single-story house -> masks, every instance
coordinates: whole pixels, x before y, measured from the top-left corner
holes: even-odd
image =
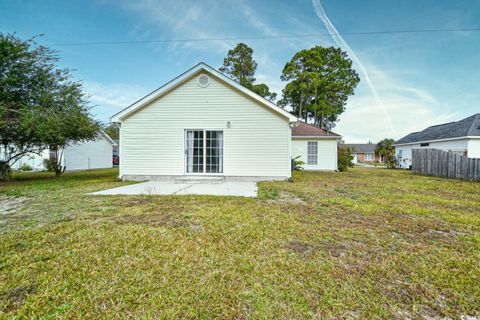
[[[113,116],[110,120],[120,126],[120,155],[119,176],[125,180],[134,180],[174,178],[194,176],[214,176],[260,180],[285,179],[291,177],[292,139],[292,128],[298,125],[298,118],[204,63],[200,63]],[[319,143],[317,150],[320,158],[323,151],[322,143],[332,145],[336,137],[329,139],[321,138],[316,135],[310,139]],[[330,161],[325,161],[327,170],[335,170],[334,161],[337,153],[329,150]],[[317,163],[319,169],[323,163],[323,159]]]
[[[304,162],[303,169],[306,170],[319,170],[334,171],[338,169],[337,162],[337,149],[341,136],[332,132],[329,132],[324,129],[302,122],[292,128],[292,155],[295,159],[297,157]]]
[[[366,162],[373,162],[382,163],[384,162],[383,155],[380,155],[377,153],[375,151],[377,144],[376,144],[370,142],[365,144],[341,144],[341,147],[346,149],[349,148],[352,154],[353,158],[352,162],[355,164],[361,162],[359,163]]]
[[[398,162],[398,166],[402,168],[410,168],[412,161],[412,149],[421,148],[425,148],[438,149],[454,153],[472,158],[480,158],[480,112],[467,118],[458,121],[432,126],[418,132],[411,133],[397,141],[393,144]]]
[[[113,163],[112,159],[113,153],[113,148],[116,144],[102,129],[98,135],[97,139],[67,146],[64,150],[62,161],[62,165],[66,167],[66,171],[75,171],[92,169],[111,168],[113,167]],[[28,166],[32,168],[32,170],[39,171],[46,170],[44,160],[49,158],[49,151],[45,150],[42,154],[28,154],[22,157],[14,164],[12,169],[18,170],[24,166]]]

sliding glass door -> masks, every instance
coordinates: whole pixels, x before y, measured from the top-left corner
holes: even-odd
[[[219,173],[223,173],[223,131],[211,130],[187,130],[185,135],[186,172],[189,173],[206,173],[210,174]]]

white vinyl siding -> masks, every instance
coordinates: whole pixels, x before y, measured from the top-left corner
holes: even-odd
[[[64,149],[62,164],[66,166],[66,171],[72,171],[92,169],[109,168],[113,168],[113,147],[110,141],[109,141],[101,135],[97,140],[88,141],[68,146]],[[27,154],[18,160],[13,167],[14,169],[18,169],[23,165],[29,165],[35,170],[46,170],[44,163],[44,159],[49,159],[49,150],[44,150],[41,155],[33,154]]]
[[[185,130],[212,130],[223,131],[223,175],[228,176],[285,177],[290,177],[290,126],[287,118],[269,109],[209,74],[210,84],[206,87],[200,87],[197,82],[197,74],[173,90],[123,120],[120,128],[121,154],[120,163],[122,176],[185,175]],[[226,123],[230,121],[230,128]]]
[[[292,141],[292,157],[294,158],[300,155],[299,159],[305,162],[303,168],[306,170],[317,170],[332,171],[337,170],[337,141],[334,139],[323,139],[319,138],[314,141],[312,139],[308,139],[294,138]],[[309,160],[314,160],[309,158],[309,151],[313,151],[313,148],[309,147],[314,145],[309,142],[317,142],[317,164],[311,164]]]
[[[85,143],[76,144],[66,147],[64,151],[64,164],[66,167],[66,171],[71,171],[92,169],[109,168],[113,168],[113,147],[111,143],[103,137],[99,137],[97,140],[84,142]]]

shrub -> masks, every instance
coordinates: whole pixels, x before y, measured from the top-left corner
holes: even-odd
[[[351,152],[350,148],[338,148],[338,170],[341,172],[346,172],[348,169],[348,167],[353,167],[353,156]]]
[[[27,164],[23,164],[19,169],[19,170],[24,171],[31,171],[33,170],[32,166],[31,166]]]
[[[300,156],[298,156],[292,159],[292,170],[295,171],[301,171],[303,170],[303,166],[305,163],[304,161],[300,160],[299,161]]]
[[[387,168],[396,168],[398,162],[396,158],[394,153],[393,153],[387,152],[389,153],[384,154],[384,162],[387,166]]]

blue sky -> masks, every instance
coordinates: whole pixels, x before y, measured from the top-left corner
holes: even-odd
[[[399,138],[406,133],[418,130],[430,125],[463,118],[480,111],[480,32],[423,33],[360,35],[345,35],[340,40],[328,35],[328,30],[311,0],[269,1],[247,0],[235,1],[127,0],[69,1],[0,0],[0,32],[14,33],[23,38],[44,34],[38,41],[45,45],[85,42],[212,38],[269,35],[322,34],[326,36],[311,38],[298,38],[212,41],[84,46],[55,46],[61,58],[61,65],[75,69],[74,76],[84,81],[85,89],[91,96],[94,114],[102,121],[202,60],[216,68],[220,66],[227,51],[241,41],[254,48],[254,57],[258,63],[257,80],[266,83],[279,94],[284,85],[279,79],[283,66],[297,51],[317,45],[344,45],[351,57],[356,56],[355,67],[359,72],[362,80],[335,129],[350,142],[375,141],[385,137]],[[368,0],[319,0],[326,16],[339,33],[374,31],[461,28],[480,28],[480,0],[404,0],[400,1]],[[377,91],[379,99],[375,98],[373,90]],[[367,73],[372,85],[368,86]]]

